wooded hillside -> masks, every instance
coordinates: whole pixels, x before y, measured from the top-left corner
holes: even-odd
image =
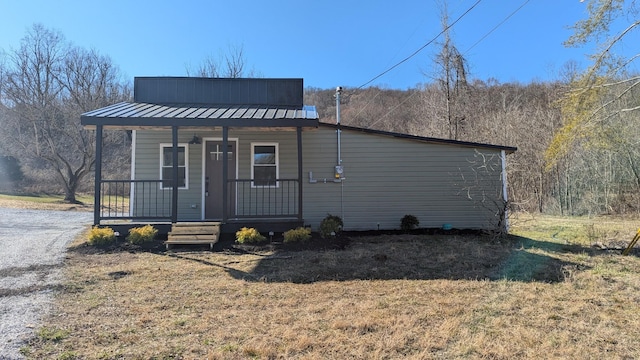
[[[341,98],[341,120],[342,124],[423,136],[513,146],[519,150],[508,156],[508,171],[509,193],[512,210],[578,215],[587,214],[637,213],[640,187],[640,150],[636,147],[638,131],[623,121],[616,125],[617,131],[607,131],[597,136],[599,141],[577,141],[567,154],[554,163],[547,162],[545,154],[556,133],[563,125],[559,101],[569,88],[561,82],[521,84],[475,81],[460,90],[455,104],[447,103],[447,97],[438,86],[431,84],[405,91],[376,88],[346,89]],[[336,115],[335,90],[307,88],[305,103],[316,105],[323,122],[335,122]]]

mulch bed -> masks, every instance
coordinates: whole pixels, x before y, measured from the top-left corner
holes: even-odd
[[[255,244],[237,244],[233,236],[225,236],[214,246],[214,251],[229,251],[246,252],[269,251],[304,251],[308,250],[315,251],[342,250],[348,248],[353,239],[361,237],[371,237],[387,235],[479,235],[483,232],[476,230],[461,230],[457,229],[447,230],[431,228],[427,229],[417,229],[409,231],[397,230],[346,231],[341,233],[337,236],[328,238],[322,238],[319,233],[312,233],[312,238],[306,242],[284,243],[280,233],[271,239]],[[140,252],[163,253],[167,251],[162,238],[161,238],[154,241],[142,244],[133,244],[120,239],[113,244],[102,246],[91,246],[85,243],[69,250],[89,254],[127,252]],[[180,246],[175,244],[171,249],[172,252],[181,251],[192,251],[209,250],[209,246],[189,245]]]

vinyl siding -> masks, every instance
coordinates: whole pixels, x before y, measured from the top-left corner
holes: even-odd
[[[136,180],[160,180],[160,169],[161,143],[172,144],[172,131],[156,130],[143,131],[138,130],[136,134],[135,152],[136,156],[134,176]],[[201,168],[202,156],[202,145],[186,145],[188,149],[188,189],[178,189],[178,220],[196,220],[201,219],[202,185],[202,172]],[[134,203],[152,207],[156,207],[151,199],[141,200],[142,195],[139,191],[134,194]],[[177,142],[187,144],[193,136],[193,132],[181,131]],[[169,201],[157,206],[166,208],[166,214],[170,214],[171,200],[171,189],[160,190],[160,192],[166,192]],[[134,205],[134,214],[138,211]]]
[[[238,158],[238,179],[251,179],[251,143],[278,143],[279,157],[279,178],[284,179],[297,178],[297,139],[295,131],[239,131],[229,130],[229,138],[238,138],[237,154]],[[203,195],[202,168],[203,144],[188,145],[189,164],[188,169],[188,189],[180,189],[178,199],[178,220],[202,220]],[[171,143],[171,131],[163,130],[138,130],[136,136],[135,150],[136,158],[136,168],[134,174],[136,180],[157,180],[160,176],[160,143]],[[259,200],[263,199],[263,194],[258,190],[253,190],[254,199],[249,199],[248,192],[243,192],[239,185],[237,193],[237,213],[249,215],[257,210],[264,211],[280,209],[295,206],[291,210],[294,214],[297,210],[297,188],[290,189],[294,196],[290,202],[284,201],[282,193],[285,188],[285,183],[281,183],[278,189],[265,189],[265,198],[269,198],[267,192],[271,193],[271,198],[276,200],[263,205]],[[207,131],[197,130],[197,135],[204,140],[223,137],[221,131],[211,130]],[[179,143],[187,143],[194,136],[194,130],[179,130]],[[135,202],[142,205],[141,194],[136,194]],[[145,200],[145,207],[155,207],[155,203]],[[163,205],[170,214],[170,200]],[[170,194],[170,190],[161,190]]]
[[[239,159],[239,179],[251,179],[252,155],[251,144],[277,144],[278,150],[278,179],[297,179],[297,136],[295,131],[235,131],[229,132],[229,137],[235,137],[239,139],[239,149],[238,153]],[[284,211],[294,217],[297,213],[297,185],[293,182],[280,182],[277,187],[251,188],[251,183],[245,183],[243,189],[239,184],[237,194],[237,213],[244,216],[259,214],[272,215]]]
[[[303,130],[303,218],[315,231],[326,214],[342,215],[346,230],[397,229],[403,216],[409,214],[418,217],[421,227],[440,227],[445,223],[461,229],[487,229],[497,225],[495,199],[499,199],[502,192],[500,150],[460,146],[453,144],[439,144],[409,139],[351,131],[342,131],[342,156],[345,180],[338,183],[333,181],[337,155],[336,131],[330,127]],[[238,139],[238,179],[251,178],[251,143],[278,143],[279,178],[297,178],[297,139],[295,131],[231,130],[228,137]],[[137,131],[135,148],[136,158],[135,179],[159,179],[160,143],[171,143],[171,131],[159,130]],[[179,190],[178,220],[202,220],[202,145],[189,145],[189,189]],[[247,197],[238,188],[237,213],[250,213],[263,204],[252,200],[250,207]],[[193,136],[194,130],[184,129],[179,131],[179,143],[187,143]],[[221,131],[208,131],[196,130],[196,134],[202,138],[221,138]],[[310,171],[317,182],[310,183]],[[292,201],[297,207],[297,197]],[[281,199],[276,202],[279,207]]]
[[[333,182],[333,173],[337,158],[336,130],[319,127],[317,131],[304,132],[304,173],[312,172],[317,184],[304,183],[304,221],[316,228],[324,217],[329,213],[342,216],[346,230],[387,229],[398,229],[403,215],[410,214],[418,217],[421,227],[440,227],[444,224],[450,224],[455,228],[492,228],[497,224],[496,209],[493,200],[502,192],[500,156],[500,151],[432,143],[352,131],[342,131],[342,156],[345,180],[340,183]]]

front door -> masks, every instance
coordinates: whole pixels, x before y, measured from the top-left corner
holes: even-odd
[[[205,219],[223,219],[223,203],[222,198],[224,182],[222,177],[223,167],[223,149],[221,140],[214,141],[206,141],[205,146],[206,151],[205,170]],[[236,179],[236,143],[232,141],[228,141],[228,179]],[[231,182],[228,188],[228,202],[229,210],[228,215],[232,217],[235,213],[236,199],[235,183]]]

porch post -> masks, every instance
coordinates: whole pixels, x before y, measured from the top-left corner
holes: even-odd
[[[100,225],[101,195],[101,183],[102,177],[101,173],[102,169],[102,149],[103,125],[96,125],[95,134],[96,138],[95,159],[95,168],[94,201],[94,226]]]
[[[303,167],[302,150],[302,127],[298,126],[297,129],[297,135],[298,169],[298,218],[299,222],[303,220],[303,176],[303,172],[302,165]]]
[[[178,135],[178,126],[172,126],[172,186],[173,184],[172,193],[171,222],[176,224],[177,220],[178,200]]]
[[[228,211],[228,127],[223,125],[222,154],[223,158],[222,165],[222,185],[223,183],[222,192],[222,222],[225,224],[229,216]]]

